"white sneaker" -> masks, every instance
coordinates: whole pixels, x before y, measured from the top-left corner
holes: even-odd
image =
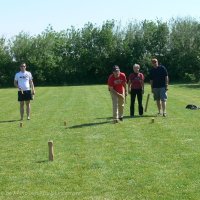
[[[28,115],[27,120],[30,120],[30,117]]]
[[[119,123],[119,120],[118,119],[114,119],[113,122],[114,124]]]

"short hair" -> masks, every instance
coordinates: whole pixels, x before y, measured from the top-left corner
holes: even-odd
[[[151,63],[155,63],[159,61],[155,58],[154,57],[151,61],[153,62]]]
[[[120,69],[118,65],[114,65],[113,68],[113,72],[118,71],[120,71]]]
[[[136,67],[140,68],[140,65],[136,63],[133,65],[133,68]]]

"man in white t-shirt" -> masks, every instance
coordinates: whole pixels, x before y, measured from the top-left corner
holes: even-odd
[[[20,66],[20,72],[16,73],[14,80],[14,84],[18,89],[18,100],[20,103],[20,110],[21,120],[23,120],[24,112],[24,103],[26,103],[26,107],[27,119],[30,120],[30,100],[32,100],[32,95],[36,94],[35,93],[35,89],[34,87],[32,74],[30,72],[26,71],[26,64],[24,63],[23,62]]]

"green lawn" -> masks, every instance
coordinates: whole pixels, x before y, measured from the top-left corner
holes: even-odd
[[[36,199],[42,200],[47,199],[93,199],[97,200],[108,199],[169,200],[180,200],[193,199],[200,200],[200,110],[188,110],[184,108],[188,104],[194,104],[200,106],[200,85],[173,85],[169,87],[167,109],[168,117],[155,117],[155,123],[151,123],[151,119],[157,112],[156,106],[151,94],[148,110],[143,117],[129,118],[129,104],[130,100],[128,96],[125,111],[125,118],[123,122],[118,124],[113,124],[111,118],[112,114],[111,99],[106,85],[96,85],[92,86],[41,87],[36,88],[37,93],[32,104],[32,113],[30,121],[24,120],[22,129],[19,125],[19,105],[17,101],[16,89],[0,89],[0,143],[0,199],[4,200],[13,199],[27,200]],[[53,140],[55,157],[53,162],[48,161],[48,140]],[[147,95],[150,90],[150,86],[146,85],[143,104],[145,105]],[[64,127],[64,121],[68,123]]]

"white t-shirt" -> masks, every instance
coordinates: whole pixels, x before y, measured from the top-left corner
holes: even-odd
[[[33,79],[32,75],[31,73],[27,71],[23,72],[19,71],[21,72],[16,73],[15,77],[15,81],[19,82],[18,83],[18,87],[25,91],[26,90],[30,90],[30,85],[29,81]]]

